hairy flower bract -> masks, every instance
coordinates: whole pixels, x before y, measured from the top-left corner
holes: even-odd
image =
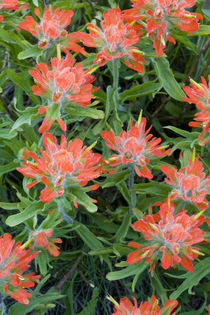
[[[54,199],[54,197],[63,195],[64,193],[65,185],[70,181],[76,182],[82,186],[86,185],[91,180],[98,177],[101,173],[100,168],[101,166],[99,162],[101,158],[100,154],[94,152],[85,146],[84,147],[81,139],[70,140],[68,144],[64,135],[61,136],[61,141],[60,146],[57,142],[57,139],[50,133],[45,133],[43,137],[43,141],[46,151],[41,147],[41,152],[42,154],[40,158],[33,152],[28,152],[28,156],[32,158],[34,162],[27,161],[22,163],[25,165],[16,169],[27,177],[31,177],[36,179],[32,183],[27,185],[28,189],[40,182],[45,183],[45,188],[41,191],[40,199],[45,202],[48,202]]]
[[[41,277],[33,273],[23,274],[29,267],[29,263],[37,256],[38,252],[31,253],[31,249],[27,250],[21,248],[21,242],[15,243],[12,237],[9,233],[6,233],[2,236],[0,236],[0,280],[4,287],[4,291],[9,295],[15,299],[22,304],[29,304],[28,298],[32,296],[32,294],[23,289],[34,287],[35,283],[33,281],[38,279]]]
[[[175,215],[173,206],[169,207],[167,203],[163,203],[160,207],[160,211],[152,215],[144,215],[142,219],[134,223],[133,226],[134,230],[140,231],[144,236],[145,244],[141,244],[134,242],[130,242],[128,245],[137,249],[128,255],[127,260],[127,264],[133,264],[147,257],[146,263],[150,262],[150,270],[154,270],[156,261],[161,257],[161,264],[164,269],[167,269],[175,264],[181,264],[186,269],[192,272],[194,271],[192,262],[200,253],[194,245],[203,241],[204,239],[203,235],[204,233],[202,229],[198,228],[204,221],[204,215],[188,215],[187,212],[182,209]]]

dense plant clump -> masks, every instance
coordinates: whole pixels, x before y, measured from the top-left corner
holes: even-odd
[[[210,188],[209,160],[210,124],[210,82],[208,58],[209,54],[209,13],[205,1],[185,0],[132,0],[120,1],[110,0],[80,1],[0,0],[0,140],[0,206],[1,210],[0,253],[0,314],[65,314],[146,315],[205,314],[210,313],[207,297],[209,293],[208,277],[210,260],[209,253],[209,236],[210,216],[208,204]]]

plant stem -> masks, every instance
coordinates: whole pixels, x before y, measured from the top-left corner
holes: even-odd
[[[117,59],[113,59],[112,62],[113,71],[112,69],[113,81],[113,87],[114,91],[118,91],[119,77],[119,70],[118,66],[119,64],[119,60]]]
[[[137,203],[136,196],[136,192],[134,191],[130,191],[131,197],[131,202],[129,211],[131,214],[134,207],[135,209],[136,205],[136,201]],[[129,184],[128,182],[129,187],[129,191],[130,190],[134,188],[134,183],[135,171],[132,165],[131,169],[131,173],[129,179]]]

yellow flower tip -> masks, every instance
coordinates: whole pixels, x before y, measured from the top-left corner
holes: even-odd
[[[192,162],[194,165],[195,160],[196,150],[194,146],[192,157]]]
[[[206,209],[205,209],[201,211],[196,215],[194,216],[193,220],[196,220],[203,214]]]
[[[158,300],[156,298],[154,305],[153,303],[152,310],[150,311],[154,311],[157,304],[158,304]]]
[[[204,91],[206,90],[202,87],[204,86],[202,86],[196,82],[191,78],[190,77],[190,82],[196,86],[198,88]]]
[[[122,309],[118,302],[110,295],[109,294],[106,298],[110,301],[120,310],[122,310]]]
[[[84,150],[81,155],[83,155],[83,154],[88,152],[89,151],[97,144],[97,139],[96,141]]]
[[[100,31],[90,26],[88,26],[88,29],[91,30],[96,33],[100,33]]]
[[[149,224],[152,228],[153,230],[158,231],[158,229],[154,224],[150,223]]]
[[[98,65],[97,65],[93,67],[86,73],[91,74],[96,71],[99,67]]]
[[[137,127],[139,128],[141,122],[142,116],[142,111],[143,113],[142,109],[139,114],[139,115],[137,123]]]
[[[199,255],[205,256],[205,254],[201,252],[194,249],[192,249],[192,252]]]
[[[59,43],[57,46],[57,56],[58,60],[61,60],[61,48]]]
[[[132,52],[142,54],[146,54],[144,52],[137,49],[131,49]]]
[[[169,145],[166,145],[158,148],[159,150],[163,150],[169,147]]]
[[[33,239],[34,238],[31,238],[20,247],[22,250],[26,248],[31,242]]]
[[[52,143],[52,142],[48,137],[47,140],[51,145]]]
[[[190,18],[195,17],[195,15],[191,14],[184,14],[185,17],[189,17]]]
[[[132,27],[136,22],[136,20],[133,20],[130,24]]]
[[[142,258],[144,258],[149,254],[150,250],[148,250],[142,254],[141,257]]]

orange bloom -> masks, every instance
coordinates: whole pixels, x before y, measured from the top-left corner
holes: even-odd
[[[110,9],[106,12],[103,13],[103,20],[101,21],[101,25],[102,29],[92,24],[88,24],[89,34],[83,33],[76,33],[79,38],[81,39],[85,46],[92,47],[96,47],[100,49],[100,51],[97,55],[96,60],[93,62],[101,66],[102,66],[111,60],[118,58],[124,62],[127,66],[139,72],[143,72],[144,67],[142,63],[146,61],[141,55],[142,52],[138,50],[138,48],[134,46],[139,40],[139,31],[141,27],[135,26],[125,22],[125,19],[120,9],[115,7],[114,9]]]
[[[159,157],[164,157],[170,153],[171,149],[165,151],[164,147],[160,147],[161,138],[156,138],[151,134],[149,132],[152,126],[146,131],[146,118],[142,118],[141,121],[136,122],[135,126],[131,120],[131,128],[127,131],[122,131],[119,136],[116,136],[113,131],[102,131],[102,137],[106,140],[105,144],[110,148],[118,152],[118,154],[113,154],[110,160],[110,165],[114,166],[121,164],[130,164],[134,165],[135,170],[138,176],[147,177],[145,178],[151,179],[153,176],[150,170],[147,165],[151,159]]]
[[[0,9],[15,10],[19,8],[19,5],[18,0],[0,0]]]
[[[202,83],[197,83],[193,80],[191,78],[191,87],[187,86],[183,88],[188,97],[183,97],[184,100],[190,103],[192,103],[196,104],[197,108],[201,110],[201,111],[195,114],[194,121],[190,122],[188,126],[195,127],[199,127],[203,128],[203,129],[198,138],[198,142],[202,145],[204,146],[206,143],[210,141],[210,74],[209,77],[209,82],[208,86],[206,80],[202,77],[201,76]]]
[[[0,0],[0,10],[14,10],[21,9],[25,9],[29,6],[26,4],[25,4],[21,6],[20,5],[18,2],[18,0]],[[4,19],[3,16],[0,15],[0,21],[1,23]]]
[[[68,144],[64,135],[61,136],[61,143],[57,145],[57,139],[50,133],[45,133],[43,137],[43,142],[46,150],[41,148],[42,156],[39,158],[34,152],[28,152],[28,154],[35,162],[27,161],[22,163],[25,165],[16,169],[27,177],[31,177],[36,179],[25,187],[30,188],[40,182],[45,183],[45,188],[41,191],[40,199],[44,202],[48,202],[52,200],[56,197],[64,194],[65,187],[72,184],[72,181],[77,183],[82,186],[86,185],[91,180],[100,176],[101,172],[99,162],[101,158],[101,154],[95,153],[84,145],[81,139],[70,140]]]
[[[39,48],[48,48],[53,45],[60,43],[66,47],[76,52],[80,52],[81,53],[86,54],[84,50],[76,43],[78,40],[74,35],[74,33],[68,34],[65,28],[71,23],[71,19],[74,13],[72,10],[62,10],[59,8],[55,9],[50,4],[49,8],[45,7],[44,10],[43,17],[38,8],[35,8],[34,12],[39,18],[41,23],[37,23],[32,16],[26,16],[24,20],[19,23],[19,27],[29,32],[33,35],[38,38],[39,42]]]
[[[53,229],[49,229],[45,230],[41,230],[36,232],[31,232],[30,237],[31,235],[34,239],[35,246],[42,247],[50,252],[49,253],[55,257],[59,256],[60,252],[59,251],[59,247],[54,244],[57,243],[62,243],[62,240],[59,238],[51,238],[51,237],[53,233]]]
[[[176,308],[178,304],[178,300],[167,300],[165,304],[164,304],[162,308],[158,305],[158,299],[157,299],[154,294],[149,301],[143,302],[142,301],[139,307],[137,306],[137,302],[135,297],[133,297],[134,302],[134,306],[130,300],[126,297],[120,299],[120,302],[117,306],[117,302],[113,312],[112,315],[130,315],[128,314],[137,315],[157,315],[166,314],[166,310],[167,311],[167,315],[170,315],[172,311]],[[172,315],[173,315],[177,314],[173,312]]]
[[[155,263],[161,256],[161,264],[164,269],[167,269],[175,264],[181,264],[186,269],[192,272],[194,272],[192,260],[201,254],[196,247],[193,247],[193,245],[201,242],[205,239],[203,237],[204,231],[198,227],[204,222],[204,215],[187,215],[187,212],[182,209],[176,214],[174,214],[174,207],[169,208],[167,203],[161,204],[159,212],[153,215],[145,215],[141,220],[137,221],[133,224],[133,228],[143,233],[145,239],[148,245],[131,242],[128,245],[137,249],[128,255],[127,260],[127,264],[133,264],[147,257],[146,263],[150,262],[150,270],[155,269]]]
[[[48,65],[44,63],[37,64],[35,69],[29,71],[36,83],[32,88],[35,95],[39,95],[48,99],[48,106],[45,106],[38,109],[40,114],[46,112],[45,118],[38,131],[42,133],[50,129],[54,121],[57,120],[62,130],[66,131],[66,126],[64,122],[61,118],[61,111],[71,103],[76,105],[85,107],[90,104],[93,90],[94,91],[92,83],[95,79],[93,75],[88,74],[88,71],[84,71],[80,62],[75,64],[75,60],[70,53],[66,51],[66,58],[59,59],[55,57],[51,59],[51,63]]]
[[[29,262],[37,256],[38,252],[30,253],[30,248],[29,250],[21,249],[21,242],[15,243],[10,234],[6,233],[2,236],[0,236],[0,277],[2,284],[3,282],[5,292],[12,297],[22,304],[28,304],[29,302],[28,297],[33,296],[28,292],[23,289],[32,287],[36,284],[32,281],[39,279],[41,275],[35,275],[35,273],[23,274],[29,267]]]
[[[133,8],[125,11],[124,12],[125,17],[131,18],[135,20],[142,19],[146,19],[147,26],[146,28],[148,32],[146,36],[152,36],[154,40],[154,47],[158,56],[163,56],[163,50],[166,46],[166,42],[167,40],[175,43],[175,39],[171,35],[171,29],[175,26],[180,29],[189,33],[193,33],[198,30],[199,26],[197,20],[203,19],[202,14],[186,11],[185,12],[185,8],[192,7],[195,5],[195,0],[131,0]]]
[[[206,177],[206,174],[202,171],[204,170],[203,165],[201,161],[199,161],[199,154],[196,158],[188,159],[188,163],[189,163],[186,167],[182,168],[178,171],[173,167],[166,165],[161,166],[161,171],[169,177],[165,179],[166,183],[174,187],[170,194],[171,199],[181,198],[184,200],[194,203],[198,208],[203,209],[208,208],[208,202],[205,198],[209,190],[210,186],[210,176]]]

